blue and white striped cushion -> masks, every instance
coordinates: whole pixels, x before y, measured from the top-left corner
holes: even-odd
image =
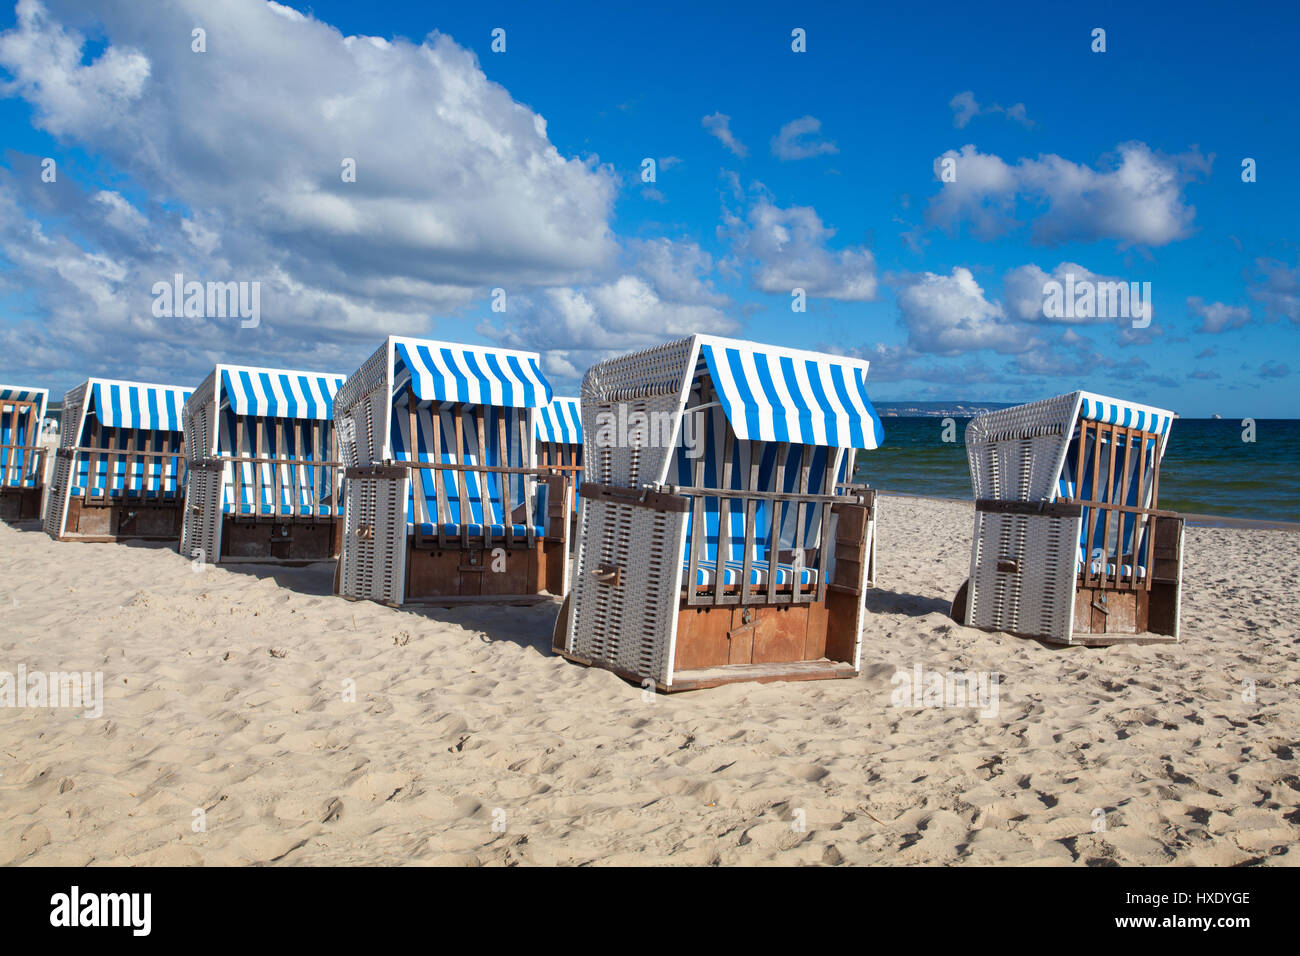
[[[724,587],[735,587],[745,571],[742,562],[726,562],[723,569]],[[712,587],[716,578],[716,564],[697,567],[695,581],[696,587]],[[751,586],[767,587],[769,574],[769,566],[765,564],[751,566],[749,580]],[[789,587],[794,576],[794,567],[789,564],[777,564],[777,587]],[[799,576],[800,586],[815,586],[818,579],[818,572],[816,568],[803,567]],[[689,582],[690,560],[683,560],[684,581]]]

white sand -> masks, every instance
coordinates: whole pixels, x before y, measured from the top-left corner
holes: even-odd
[[[1293,863],[1300,859],[1300,779],[1294,754],[1300,740],[1300,535],[1278,531],[1188,529],[1182,645],[1062,649],[956,626],[946,612],[969,561],[970,505],[886,497],[881,510],[881,588],[872,595],[861,679],[728,687],[651,699],[611,674],[571,664],[548,653],[554,607],[405,612],[329,596],[332,568],[191,570],[191,563],[162,548],[54,543],[43,534],[0,525],[0,671],[100,670],[105,674],[104,715],[92,720],[71,709],[0,709],[0,864],[695,863]],[[1001,673],[1000,713],[985,720],[969,709],[901,709],[891,706],[892,675],[915,666]],[[1243,679],[1257,681],[1257,702],[1242,701]],[[341,699],[346,679],[356,681],[356,703]],[[206,811],[206,831],[194,832],[195,809]],[[504,810],[505,832],[493,831],[495,809]]]

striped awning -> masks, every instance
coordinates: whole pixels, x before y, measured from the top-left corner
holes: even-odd
[[[0,385],[0,400],[33,402],[43,406],[49,390],[22,386]]]
[[[1085,392],[1082,396],[1080,417],[1086,420],[1135,428],[1162,435],[1167,433],[1175,414],[1169,411]]]
[[[554,394],[540,367],[539,356],[535,354],[406,339],[396,341],[396,358],[410,374],[410,381],[418,399],[422,401],[459,402],[504,407],[537,408],[547,404]]]
[[[182,431],[182,409],[193,390],[176,387],[120,382],[94,381],[92,390],[93,398],[93,411],[101,424],[107,427],[137,428],[164,431]]]
[[[244,415],[299,419],[331,420],[333,416],[333,400],[346,375],[222,366],[221,376],[225,399],[237,415]]]
[[[701,352],[719,396],[720,403],[738,438],[749,440],[779,441],[831,447],[874,449],[883,441],[883,425],[868,396],[865,385],[866,363],[831,355],[718,341],[701,343]]]
[[[541,408],[535,418],[535,429],[537,441],[565,444],[583,444],[579,398],[555,397],[549,404]]]

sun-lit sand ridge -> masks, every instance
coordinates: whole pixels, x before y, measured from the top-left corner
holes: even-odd
[[[956,626],[946,612],[969,562],[970,505],[890,497],[881,508],[880,589],[873,593],[861,678],[849,681],[736,686],[652,699],[609,673],[570,664],[548,653],[554,607],[402,611],[332,597],[330,566],[286,570],[194,569],[173,551],[118,545],[57,544],[41,533],[0,525],[0,671],[102,670],[106,700],[99,720],[69,709],[0,709],[0,864],[748,863],[1295,863],[1300,857],[1300,777],[1294,756],[1300,737],[1300,534],[1272,530],[1188,529],[1182,645],[1060,649]],[[927,670],[999,671],[999,714],[986,720],[970,709],[902,709],[891,706],[892,675],[920,664]],[[1256,681],[1256,701],[1243,700],[1244,680]],[[345,681],[355,681],[355,702],[344,701]]]

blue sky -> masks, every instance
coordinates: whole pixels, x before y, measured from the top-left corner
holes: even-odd
[[[0,377],[65,388],[93,373],[193,384],[219,359],[350,372],[390,332],[536,348],[562,391],[599,357],[697,330],[870,357],[876,399],[1027,400],[1081,387],[1165,406],[1188,416],[1294,417],[1300,361],[1300,249],[1295,238],[1300,137],[1292,66],[1300,12],[1276,5],[1180,4],[1160,8],[928,5],[871,10],[814,4],[751,4],[726,13],[692,4],[476,4],[471,10],[406,3],[223,4],[180,0],[162,13],[56,0],[0,8],[0,346]],[[1043,281],[1064,276],[1151,283],[1154,311],[1149,329],[1123,319],[1047,322],[1038,303]],[[262,282],[262,325],[151,316],[152,284],[178,271],[198,280]],[[340,156],[357,158],[357,183],[337,183]],[[953,156],[958,181],[940,182],[935,162]],[[40,159],[56,160],[59,183],[40,183]],[[807,288],[807,312],[791,312],[791,288]],[[208,31],[203,54],[190,50],[192,25]],[[1242,158],[1257,161],[1257,182],[1242,183]],[[491,289],[506,289],[507,311],[491,311]],[[1106,29],[1106,52],[1091,52],[1093,28]],[[807,52],[791,51],[793,28],[806,30]],[[656,183],[640,181],[645,157],[657,162]],[[491,51],[493,28],[506,30],[506,52]]]

